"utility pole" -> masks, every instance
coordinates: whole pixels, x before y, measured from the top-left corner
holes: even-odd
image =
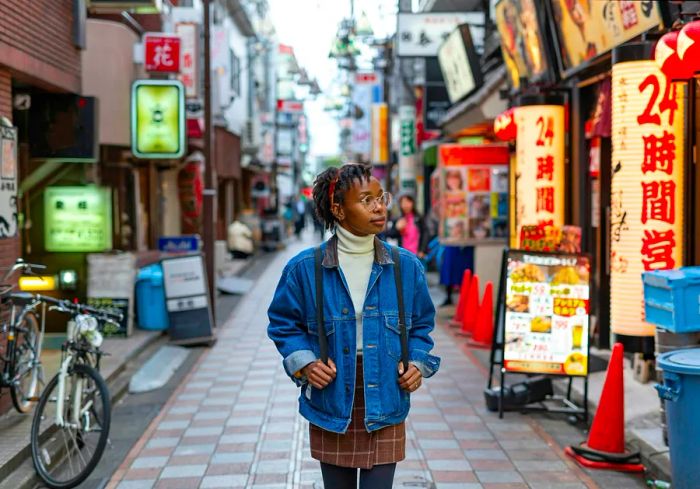
[[[216,191],[214,178],[211,145],[212,137],[211,75],[210,42],[210,0],[203,0],[204,13],[203,17],[204,67],[204,150],[205,178],[203,196],[203,243],[212,314],[216,325],[215,308],[216,291],[215,287],[214,244],[215,236],[214,231],[214,210]]]

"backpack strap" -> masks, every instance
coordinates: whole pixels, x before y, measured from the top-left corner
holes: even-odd
[[[328,340],[325,332],[324,317],[323,284],[322,255],[321,246],[315,247],[315,277],[316,299],[316,316],[319,339],[319,344],[321,360],[326,364],[328,363]]]
[[[408,351],[408,338],[405,317],[405,310],[403,297],[402,278],[401,274],[400,253],[398,247],[392,247],[392,255],[394,263],[394,274],[397,293],[399,316],[399,322],[401,349],[401,359],[404,368],[404,372],[408,372],[408,362],[409,358]]]

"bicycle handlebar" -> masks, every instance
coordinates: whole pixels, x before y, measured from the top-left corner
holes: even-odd
[[[106,309],[96,308],[80,303],[74,303],[65,299],[56,299],[50,296],[36,295],[38,300],[54,305],[66,312],[73,313],[80,313],[82,312],[90,314],[106,320],[112,320],[118,322],[123,319],[123,315],[120,313],[107,310]]]

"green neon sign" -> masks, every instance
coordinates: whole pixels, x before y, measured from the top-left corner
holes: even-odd
[[[185,110],[184,87],[181,82],[174,80],[136,80],[132,86],[131,111],[131,130],[132,152],[138,158],[158,159],[177,158],[183,156],[185,149]]]
[[[100,252],[112,249],[112,214],[111,189],[104,187],[84,186],[82,187],[48,187],[45,191],[44,199],[45,221],[45,250],[51,252]]]

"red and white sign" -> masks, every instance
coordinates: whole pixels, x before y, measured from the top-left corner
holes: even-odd
[[[180,74],[179,78],[185,88],[185,94],[187,98],[197,98],[199,94],[198,35],[197,24],[186,22],[176,24],[175,30],[181,40],[181,57]]]
[[[150,72],[171,73],[179,73],[180,69],[180,49],[181,41],[179,36],[159,33],[149,33],[144,35],[144,63],[146,71]]]
[[[304,109],[302,101],[289,100],[285,100],[277,99],[277,111],[279,112],[294,113],[298,114],[303,113]]]

